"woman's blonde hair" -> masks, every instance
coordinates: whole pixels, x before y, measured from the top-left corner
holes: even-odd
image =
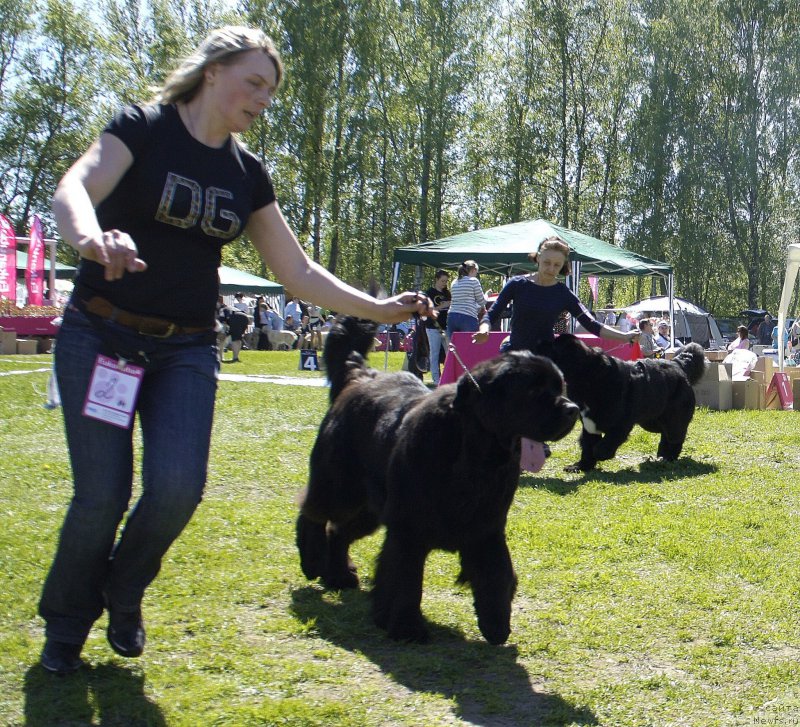
[[[225,26],[211,32],[190,56],[184,59],[176,69],[169,74],[161,88],[156,90],[154,101],[160,103],[188,102],[197,94],[203,81],[205,68],[215,63],[226,65],[234,64],[239,54],[252,50],[260,50],[269,56],[275,66],[278,86],[283,78],[283,66],[280,56],[271,39],[262,30],[240,26]]]
[[[555,236],[547,238],[541,242],[536,252],[528,255],[528,257],[533,263],[538,263],[538,253],[552,250],[562,253],[565,258],[565,263],[559,271],[560,275],[566,276],[570,274],[571,268],[569,256],[570,254],[570,248],[563,240]]]

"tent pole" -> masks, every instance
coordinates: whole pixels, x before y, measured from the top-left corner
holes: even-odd
[[[400,264],[399,262],[395,262],[393,266],[392,278],[391,285],[391,289],[390,296],[395,294],[399,278]]]
[[[673,273],[670,272],[667,278],[667,283],[669,306],[669,315],[670,337],[671,347],[675,347],[675,328],[674,299],[674,280]]]
[[[581,269],[581,263],[578,259],[572,261],[569,286],[575,296],[579,298],[579,288]],[[570,333],[575,334],[576,324],[574,317],[570,315]]]
[[[778,357],[779,371],[783,373],[785,361],[785,345],[783,342],[783,336],[786,326],[786,318],[800,265],[800,245],[791,243],[788,247],[788,255],[786,272],[779,306],[778,317],[778,339],[777,343],[778,347]]]

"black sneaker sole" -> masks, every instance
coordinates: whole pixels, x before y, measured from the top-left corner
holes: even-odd
[[[136,658],[142,655],[144,649],[143,647],[134,649],[126,649],[115,642],[113,638],[110,634],[107,634],[107,640],[113,651],[124,658]]]
[[[81,648],[80,646],[63,645],[59,644],[54,646],[48,643],[45,646],[40,658],[40,663],[43,669],[49,673],[60,676],[64,676],[75,672],[84,666],[84,662],[79,655]],[[65,647],[76,652],[73,654],[64,654]],[[48,647],[57,654],[48,653]]]
[[[49,673],[59,676],[65,676],[76,672],[82,668],[85,664],[84,660],[79,660],[77,663],[66,666],[57,666],[47,663],[42,659],[40,663],[43,669]]]

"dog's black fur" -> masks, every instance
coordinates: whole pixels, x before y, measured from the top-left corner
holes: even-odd
[[[373,340],[374,325],[354,318],[338,319],[327,337],[324,353],[331,385],[331,406],[321,425],[310,459],[310,475],[297,522],[297,540],[303,573],[333,589],[357,587],[359,582],[348,552],[351,544],[386,524],[386,537],[377,564],[371,609],[375,623],[396,640],[425,642],[429,636],[420,610],[424,563],[433,548],[459,552],[461,564],[460,581],[471,584],[480,631],[491,644],[505,643],[509,635],[511,602],[517,585],[505,537],[505,524],[520,474],[520,437],[554,441],[568,434],[578,417],[578,408],[564,397],[563,376],[549,360],[524,352],[512,353],[480,364],[469,377],[431,392],[412,373],[380,373],[366,367],[364,358]]]
[[[581,456],[578,462],[568,467],[568,471],[589,471],[599,462],[613,458],[636,424],[648,431],[661,434],[657,455],[662,460],[673,461],[680,455],[695,408],[695,397],[692,386],[702,378],[706,365],[703,350],[697,343],[689,343],[672,360],[646,359],[630,362],[607,355],[597,348],[591,348],[571,334],[559,335],[545,352],[564,373],[568,395],[581,409],[583,426],[580,438]]]

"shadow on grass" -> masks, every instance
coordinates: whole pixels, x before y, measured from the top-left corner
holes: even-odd
[[[392,642],[371,620],[368,595],[362,591],[346,591],[336,595],[335,604],[321,589],[310,586],[292,592],[292,610],[301,621],[312,624],[320,637],[342,648],[364,655],[395,681],[413,691],[439,694],[457,702],[458,716],[471,724],[498,727],[517,725],[595,725],[599,722],[590,710],[572,705],[560,696],[534,687],[527,672],[517,661],[518,651],[514,645],[494,646],[482,641],[466,641],[460,632],[428,622],[432,642],[424,645]]]
[[[100,724],[104,727],[166,727],[167,723],[160,708],[144,694],[144,675],[110,663],[96,666],[85,666],[76,673],[61,677],[48,673],[39,665],[32,666],[25,675],[25,727],[55,727],[61,725],[73,727],[80,725]]]
[[[593,482],[606,483],[621,486],[636,484],[658,483],[708,475],[717,472],[719,468],[715,465],[707,462],[700,462],[690,458],[682,458],[674,462],[665,462],[654,459],[645,460],[635,467],[611,471],[596,469],[577,476],[570,474],[563,475],[575,479],[563,479],[557,476],[542,477],[535,475],[523,475],[520,479],[520,487],[528,487],[534,489],[544,489],[556,494],[565,495],[573,493],[582,485]]]

